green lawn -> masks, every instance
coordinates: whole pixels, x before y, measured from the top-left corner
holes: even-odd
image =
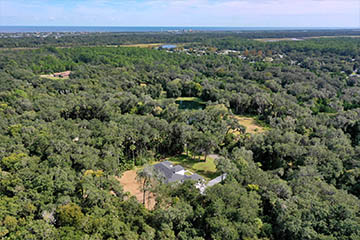
[[[202,99],[195,97],[179,97],[174,100],[176,101],[187,101],[192,102],[190,101],[195,102],[196,102],[200,104],[205,104],[207,103],[202,100]]]
[[[205,162],[203,157],[201,160],[195,159],[197,160],[195,160],[188,156],[184,154],[174,157],[170,157],[166,159],[174,164],[182,165],[185,169],[198,174],[202,176],[207,180],[213,179],[219,175],[217,172],[215,162],[214,164],[214,159],[207,157],[207,161]]]

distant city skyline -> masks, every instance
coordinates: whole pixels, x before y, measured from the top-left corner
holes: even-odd
[[[123,0],[119,1],[107,0],[0,0],[0,25],[5,26],[179,26],[211,26],[218,27],[222,26],[235,27],[315,27],[360,28],[360,0],[250,0],[141,0]]]

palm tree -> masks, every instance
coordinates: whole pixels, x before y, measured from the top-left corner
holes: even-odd
[[[151,189],[151,184],[153,179],[155,175],[154,169],[152,166],[146,165],[144,168],[137,171],[137,178],[136,176],[137,181],[141,184],[141,189],[143,192],[143,204],[145,207],[146,197],[146,192]]]

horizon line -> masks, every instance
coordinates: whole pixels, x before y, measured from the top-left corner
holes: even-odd
[[[299,29],[314,28],[321,28],[352,29],[360,29],[360,26],[340,26],[342,27],[336,26],[316,26],[312,27],[300,26],[302,27],[296,26],[225,26],[203,25],[198,25],[190,26],[192,25],[184,26],[178,25],[180,26],[172,25],[168,26],[164,25],[165,26],[155,25],[137,25],[133,26],[129,25],[128,26],[122,25],[1,25],[0,23],[0,27],[154,27],[175,28],[181,28],[185,27],[190,28],[206,27],[211,28],[295,28]]]

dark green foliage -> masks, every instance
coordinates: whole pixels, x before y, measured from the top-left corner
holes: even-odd
[[[330,38],[266,43],[247,39],[269,37],[304,37],[324,35],[357,34],[349,30],[334,31],[234,33],[154,34],[93,34],[81,36],[65,36],[57,40],[51,37],[44,39],[33,38],[1,39],[0,46],[42,46],[38,49],[16,50],[1,50],[0,59],[0,238],[9,239],[191,239],[195,240],[216,239],[359,239],[360,235],[360,78],[353,73],[359,70],[360,39],[356,38]],[[175,155],[185,154],[195,162],[214,153],[222,156],[215,159],[218,174],[228,174],[220,184],[207,188],[202,195],[191,181],[167,185],[152,181],[143,171],[139,171],[139,178],[145,198],[154,193],[157,201],[154,209],[148,210],[133,197],[128,197],[115,177],[127,170]],[[178,49],[168,52],[164,50],[98,46],[102,44],[138,43],[139,42],[183,42],[186,53]],[[248,115],[257,119],[266,128],[263,133],[248,134],[245,127],[235,119],[234,114]],[[72,71],[69,78],[52,78],[39,76],[67,70]],[[188,99],[199,106],[183,107],[181,102]],[[58,48],[54,46],[75,45],[70,48]],[[238,51],[225,55],[222,50]]]

